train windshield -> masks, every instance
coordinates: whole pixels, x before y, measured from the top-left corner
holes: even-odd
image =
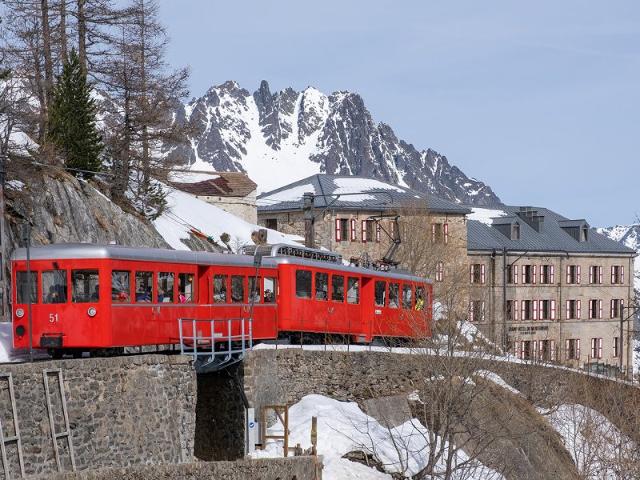
[[[46,271],[42,272],[42,301],[46,304],[51,304],[66,303],[67,299],[67,270],[54,270],[52,271]]]
[[[36,272],[30,272],[30,277],[28,272],[24,271],[16,271],[17,295],[17,304],[33,303],[37,303],[37,276]]]
[[[98,270],[72,270],[72,299],[74,303],[85,303],[97,301],[99,300],[99,281]]]

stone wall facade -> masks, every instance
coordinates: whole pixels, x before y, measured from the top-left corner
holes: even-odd
[[[50,474],[58,471],[55,457],[43,376],[47,375],[56,434],[64,431],[64,421],[57,370],[61,370],[67,408],[70,434],[77,470],[115,466],[188,462],[193,460],[196,397],[196,380],[193,368],[186,357],[159,355],[142,355],[138,356],[54,361],[19,364],[4,364],[0,366],[0,374],[10,374],[13,381],[25,470],[27,475]],[[0,377],[0,417],[5,438],[14,434],[7,379]],[[71,458],[66,438],[58,438],[57,443],[60,453],[61,471],[71,470]],[[12,478],[18,477],[17,451],[14,444],[9,446],[7,455]]]
[[[199,480],[322,480],[322,461],[320,457],[294,457],[290,458],[247,460],[232,462],[203,462],[190,464],[142,466],[50,475],[39,477],[54,480]]]
[[[258,220],[256,201],[256,190],[244,197],[222,196],[202,196],[196,195],[196,198],[199,198],[222,209],[223,210],[241,218],[246,221],[252,224],[256,224]]]
[[[623,300],[625,305],[631,305],[633,297],[633,260],[629,256],[560,254],[555,255],[530,253],[525,255],[506,255],[505,259],[499,252],[495,255],[470,252],[469,264],[484,265],[485,274],[484,283],[471,284],[471,300],[484,302],[484,317],[474,319],[483,333],[500,344],[505,333],[509,347],[515,353],[522,356],[522,342],[536,342],[546,341],[553,342],[553,350],[546,359],[576,366],[594,362],[618,365],[620,359],[616,350],[620,331],[619,312],[611,312],[611,300]],[[553,300],[555,307],[552,318],[541,319],[540,312],[527,321],[522,319],[522,304],[523,300]],[[630,341],[632,328],[630,322],[624,326],[623,365],[629,365],[631,361]],[[565,342],[572,339],[580,339],[580,358],[569,358]],[[522,268],[526,265],[536,266],[535,283],[522,283]],[[567,283],[567,266],[580,266],[580,283]],[[553,265],[554,277],[551,283],[541,284],[541,269],[543,265]],[[624,282],[614,284],[611,280],[611,266],[624,266]],[[503,274],[505,263],[518,268],[518,283],[513,282]],[[567,316],[567,300],[580,300],[580,315]],[[597,318],[590,318],[589,305],[590,300],[602,301],[602,317],[597,311]],[[517,301],[509,306],[518,306],[518,312],[505,315],[505,290],[507,301]],[[602,271],[602,284],[590,275],[591,266],[600,267]],[[601,355],[598,359],[599,352],[592,352],[592,339],[602,339]],[[532,343],[530,356],[534,356]]]

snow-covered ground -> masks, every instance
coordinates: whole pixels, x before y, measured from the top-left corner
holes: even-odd
[[[230,244],[233,250],[245,245],[254,244],[251,240],[251,233],[263,227],[248,222],[215,206],[184,192],[164,186],[167,196],[167,211],[153,222],[156,229],[172,248],[180,250],[189,250],[181,239],[188,239],[193,228],[215,239],[221,246],[220,235],[226,232],[230,237]],[[274,230],[268,230],[268,242],[272,244],[283,243],[300,245],[299,241],[304,239],[298,236],[283,234]]]
[[[342,402],[320,395],[307,395],[289,409],[289,445],[300,444],[305,450],[311,446],[310,438],[312,417],[317,416],[318,454],[323,456],[323,479],[328,480],[372,480],[391,479],[391,473],[399,473],[407,477],[414,475],[427,465],[429,448],[436,448],[441,444],[430,445],[428,429],[416,419],[412,419],[395,428],[387,428],[361,410],[356,402]],[[472,468],[466,469],[451,478],[474,480],[501,479],[503,477],[491,469],[480,464],[475,464]],[[382,465],[386,473],[343,458],[346,453],[360,451],[374,456]],[[270,440],[265,449],[252,453],[253,458],[276,457],[284,456],[281,441]],[[279,422],[269,429],[270,434],[283,434],[283,425]],[[455,451],[457,465],[467,461],[468,457],[461,451]],[[436,470],[443,471],[444,463],[436,465]]]
[[[541,414],[545,416],[554,429],[561,435],[564,445],[574,460],[582,478],[590,480],[613,479],[620,478],[616,473],[617,468],[625,467],[616,461],[621,453],[623,458],[636,448],[635,444],[625,436],[604,416],[598,412],[585,406],[577,404],[565,404],[551,410],[538,409]]]

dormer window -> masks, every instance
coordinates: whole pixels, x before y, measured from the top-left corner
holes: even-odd
[[[517,222],[512,224],[511,229],[511,240],[519,240],[520,238],[520,226]]]
[[[589,226],[585,220],[559,220],[558,223],[562,230],[566,233],[572,237],[577,241],[581,243],[587,242],[589,239],[588,234]]]
[[[588,229],[585,225],[581,227],[580,242],[586,242],[588,239]]]

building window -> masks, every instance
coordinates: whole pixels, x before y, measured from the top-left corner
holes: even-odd
[[[522,265],[522,284],[536,284],[536,265]]]
[[[589,319],[601,319],[602,317],[602,300],[594,299],[593,299],[589,301]]]
[[[518,284],[518,266],[513,264],[509,264],[507,268],[508,283],[513,284]]]
[[[598,359],[602,359],[602,338],[592,338],[591,341],[591,358]]]
[[[362,220],[361,225],[361,237],[362,242],[373,242],[374,240],[379,241],[379,235],[380,234],[376,235],[376,222],[373,220]]]
[[[555,284],[555,276],[554,265],[541,265],[540,270],[540,284]]]
[[[527,341],[522,341],[518,343],[520,343],[519,354],[519,358],[526,360],[534,359],[533,358],[533,341],[525,340]]]
[[[485,284],[485,264],[471,264],[470,267],[470,282],[473,284]]]
[[[349,236],[349,219],[343,218],[337,218],[335,221],[335,239],[337,242],[348,241],[350,237]]]
[[[432,244],[448,244],[448,234],[449,236],[448,227],[448,223],[432,223],[431,227],[432,229]]]
[[[556,300],[539,300],[539,320],[555,320],[556,316]]]
[[[436,273],[435,277],[436,281],[441,282],[443,281],[444,277],[444,263],[442,262],[437,262],[436,267]]]
[[[543,361],[555,361],[556,357],[555,352],[556,350],[555,341],[546,339],[544,340],[537,340],[537,358]]]
[[[565,356],[567,360],[580,360],[580,339],[565,339]]]
[[[507,309],[507,320],[512,321],[517,321],[518,319],[518,301],[516,300],[508,300],[506,305]]]
[[[590,266],[589,269],[589,284],[602,284],[603,282],[603,270],[602,266]]]
[[[517,223],[513,223],[511,229],[511,240],[519,240],[520,238],[520,225]]]
[[[566,300],[566,319],[581,319],[581,300]]]
[[[484,321],[485,305],[485,301],[471,301],[469,308],[469,320],[473,322],[480,322]]]
[[[581,265],[567,265],[566,270],[566,284],[581,284]]]
[[[610,318],[614,319],[619,317],[622,309],[622,307],[624,304],[624,300],[622,299],[612,299],[610,305]]]
[[[521,320],[537,320],[537,302],[532,300],[521,300]]]
[[[619,355],[619,337],[617,336],[616,335],[613,339],[613,357],[617,358]]]
[[[623,284],[624,282],[624,266],[620,266],[616,265],[615,266],[611,266],[611,283],[614,284]]]
[[[265,227],[268,229],[277,230],[278,225],[277,223],[277,219],[275,218],[268,218],[266,219],[265,220]]]

